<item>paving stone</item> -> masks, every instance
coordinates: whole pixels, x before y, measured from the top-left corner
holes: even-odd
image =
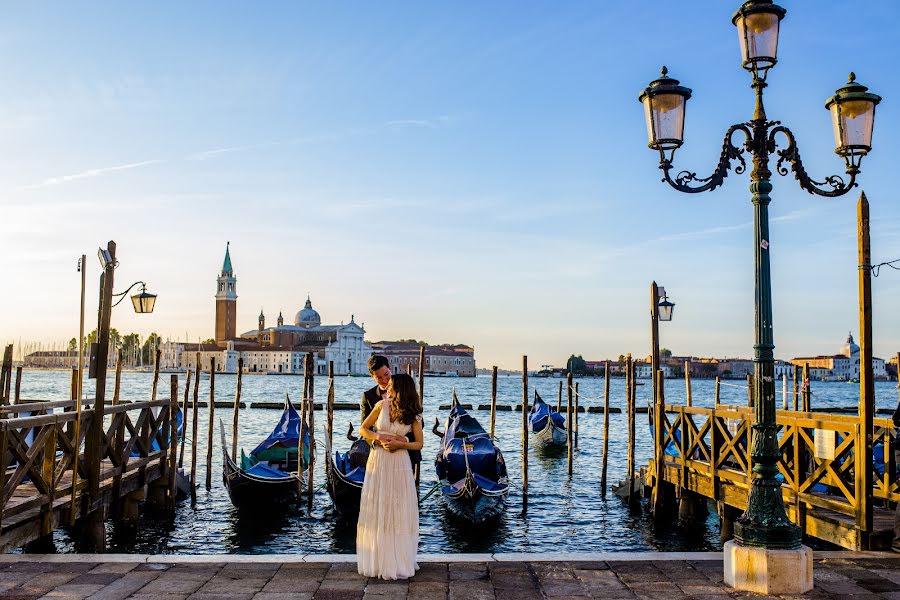
[[[341,591],[354,592],[358,591],[362,593],[368,582],[368,578],[366,578],[355,580],[330,580],[326,578],[319,586],[318,591],[327,590],[336,592]]]
[[[38,574],[33,573],[31,579],[21,584],[19,588],[14,591],[18,594],[41,596],[51,591],[57,587],[65,584],[79,576],[80,573],[71,572],[67,573],[50,572]]]
[[[123,574],[131,571],[137,567],[139,563],[126,563],[103,563],[99,564],[89,571],[88,572],[89,574],[108,573]]]
[[[360,600],[364,597],[364,593],[362,589],[356,590],[332,589],[324,589],[320,587],[313,596],[313,600]]]
[[[274,577],[268,581],[262,589],[263,592],[267,592],[288,593],[292,592],[301,593],[313,593],[320,587],[320,583],[318,579],[304,578],[297,578],[282,575]]]
[[[104,587],[93,594],[90,598],[92,600],[123,600],[129,597],[159,576],[159,573],[144,571],[137,572],[132,571],[122,575],[118,580]]]
[[[368,583],[364,589],[366,596],[373,595],[384,595],[391,596],[405,594],[408,592],[408,583],[405,581],[386,581],[382,582]]]
[[[128,600],[188,600],[189,596],[185,594],[173,594],[169,595],[149,594],[140,593],[128,596]]]
[[[448,595],[449,600],[493,600],[494,596],[493,589],[489,581],[471,580],[450,581]]]
[[[189,596],[190,600],[252,600],[254,593],[224,593],[220,592],[216,593],[202,593],[198,592]],[[160,600],[160,596],[156,596],[154,600]]]
[[[201,588],[207,581],[182,577],[167,576],[170,574],[164,574],[149,583],[141,589],[141,593],[170,594],[192,594]]]
[[[58,599],[77,600],[81,600],[102,589],[103,585],[95,584],[74,584],[70,583],[59,586],[41,598],[53,598]]]
[[[420,563],[419,569],[410,581],[413,582],[447,582],[449,577],[448,565],[441,563]]]
[[[495,589],[494,592],[496,600],[543,600],[544,596],[538,590],[533,588],[516,590],[514,589]]]
[[[91,571],[77,577],[69,582],[71,584],[93,584],[103,586],[110,584],[119,579],[121,575],[114,573],[94,573]]]
[[[262,591],[253,596],[253,600],[313,600],[313,592],[270,592]]]

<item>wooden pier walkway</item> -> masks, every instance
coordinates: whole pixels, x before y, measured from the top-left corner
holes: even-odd
[[[874,418],[870,445],[867,449],[862,418],[852,415],[777,410],[776,415],[778,428],[778,443],[782,453],[779,463],[784,501],[789,517],[809,536],[852,550],[887,549],[891,543],[895,513],[890,504],[900,501],[900,490],[890,441],[894,427],[889,418]],[[690,502],[716,501],[725,532],[732,521],[746,509],[752,465],[749,444],[754,408],[722,405],[710,408],[666,404],[662,420],[662,439],[659,445],[665,448],[661,482],[680,499],[682,515]],[[656,460],[641,470],[641,479],[648,490],[657,484]],[[883,457],[883,463],[872,460],[873,453]]]
[[[176,393],[171,398],[137,402],[122,402],[96,410],[88,404],[79,412],[74,401],[22,401],[19,405],[0,405],[0,552],[7,552],[51,534],[59,526],[74,525],[85,541],[101,551],[105,545],[104,521],[108,516],[136,520],[138,502],[145,500],[162,508],[174,511],[177,438],[173,417],[177,414]]]

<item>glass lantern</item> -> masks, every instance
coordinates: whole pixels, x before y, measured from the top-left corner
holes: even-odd
[[[778,40],[780,22],[786,14],[786,10],[768,0],[751,0],[744,3],[741,7],[733,16],[732,21],[738,31],[743,67],[758,77],[761,72],[764,79],[767,70],[776,64]]]
[[[649,86],[643,90],[639,97],[639,101],[644,105],[648,136],[648,146],[661,152],[678,149],[683,143],[683,133],[686,101],[691,97],[691,89],[679,85],[679,81],[668,77],[666,66],[661,69],[661,77],[651,82]]]
[[[831,111],[835,141],[835,152],[846,159],[849,165],[858,165],[857,160],[871,151],[875,108],[881,100],[880,96],[868,92],[867,87],[855,81],[856,77],[854,73],[850,73],[848,84],[836,91],[834,96],[827,101],[825,107]]]

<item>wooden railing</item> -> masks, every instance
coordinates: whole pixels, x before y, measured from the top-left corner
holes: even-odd
[[[78,417],[74,401],[33,402],[0,407],[0,544],[6,548],[49,533],[57,526],[114,505],[126,494],[142,489],[151,482],[164,483],[167,497],[174,499],[174,450],[176,437],[172,427],[177,409],[175,400],[160,399],[151,401],[123,402],[105,408],[103,418],[98,421],[93,407],[84,406],[80,413],[80,427],[73,426]],[[87,447],[96,427],[100,427],[98,451],[92,452]],[[72,485],[75,466],[78,470],[77,483]],[[24,525],[22,533],[13,531]]]
[[[814,507],[850,517],[859,531],[867,531],[866,514],[871,515],[875,500],[884,506],[900,500],[900,490],[890,437],[897,434],[891,420],[886,418],[874,418],[873,448],[885,457],[883,473],[873,463],[865,465],[861,419],[852,415],[777,410],[776,414],[781,455],[778,464],[785,503],[796,520],[803,524],[805,512]],[[723,405],[712,408],[666,405],[662,421],[662,444],[666,449],[667,479],[678,486],[698,491],[697,475],[704,479],[705,495],[716,500],[732,500],[733,505],[743,508],[747,498],[741,496],[749,485],[752,467],[749,442],[753,408]],[[873,469],[870,490],[863,489],[864,478],[860,476],[864,469]],[[721,497],[731,485],[742,491],[727,499]]]

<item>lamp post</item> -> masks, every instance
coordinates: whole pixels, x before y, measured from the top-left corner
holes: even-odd
[[[733,125],[726,132],[718,164],[712,175],[703,179],[690,171],[680,171],[672,178],[672,162],[675,151],[682,145],[685,107],[692,91],[667,76],[667,69],[638,96],[645,109],[650,147],[659,152],[663,180],[678,191],[690,193],[709,191],[721,186],[730,169],[739,174],[746,170],[745,152],[752,160],[750,192],[755,215],[755,302],[754,389],[756,398],[751,453],[753,471],[746,511],[734,526],[737,546],[769,550],[802,548],[800,530],[787,517],[777,479],[779,451],[776,438],[773,336],[768,218],[771,187],[770,154],[777,154],[776,171],[783,176],[792,172],[803,190],[820,196],[835,197],[845,194],[855,186],[862,158],[870,151],[875,109],[881,98],[856,81],[855,75],[827,101],[825,107],[831,112],[835,139],[835,152],[845,160],[846,181],[839,175],[828,176],[822,182],[811,179],[802,164],[794,134],[779,122],[767,120],[763,102],[767,73],[776,64],[779,26],[787,11],[770,0],[748,0],[734,14],[732,20],[738,31],[743,67],[752,74],[751,88],[755,91],[755,111],[751,120]],[[744,137],[743,143],[735,145],[732,140],[739,131]]]
[[[658,286],[654,280],[650,287],[651,325],[651,380],[653,404],[654,448],[654,459],[656,468],[652,502],[654,514],[661,517],[664,509],[665,501],[664,495],[659,493],[662,488],[664,469],[664,457],[662,452],[664,435],[662,429],[664,407],[659,401],[657,382],[659,366],[659,321],[671,321],[675,304],[669,301],[664,288]]]

